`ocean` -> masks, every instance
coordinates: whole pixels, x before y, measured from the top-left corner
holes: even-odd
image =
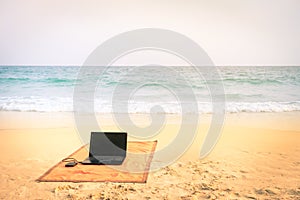
[[[145,67],[136,73],[131,72],[136,67],[127,67],[123,66],[115,67],[111,67],[104,71],[100,76],[93,73],[91,68],[88,79],[81,80],[77,78],[80,68],[79,66],[0,66],[0,111],[39,112],[73,112],[73,96],[74,88],[79,84],[85,84],[84,80],[95,81],[98,87],[92,88],[94,91],[94,111],[97,113],[106,113],[119,112],[113,108],[113,104],[128,105],[127,113],[147,113],[155,111],[152,107],[158,105],[164,109],[157,112],[172,113],[182,113],[181,105],[198,103],[198,110],[191,110],[188,112],[208,113],[212,113],[212,106],[210,92],[207,87],[207,83],[212,83],[218,80],[200,75],[188,67],[167,67],[169,68],[152,67],[148,69]],[[219,72],[224,88],[226,103],[226,113],[252,112],[283,112],[300,111],[300,67],[274,67],[270,66],[242,67],[235,67],[218,67]],[[188,91],[187,87],[193,91],[193,95],[189,94],[185,95],[184,102],[179,102],[176,91],[184,92]],[[127,96],[130,91],[130,98],[124,100],[122,97],[119,102],[116,96],[122,96],[122,89]],[[174,73],[170,73],[171,69],[180,75],[174,79]],[[121,94],[115,95],[116,91]],[[120,90],[116,90],[117,86]],[[197,99],[195,103],[193,99]]]

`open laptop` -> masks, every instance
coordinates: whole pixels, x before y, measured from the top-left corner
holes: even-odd
[[[93,132],[92,131],[90,140],[89,157],[85,159],[85,160],[81,162],[82,164],[107,165],[118,165],[122,164],[126,156],[127,144],[127,133],[125,132]]]

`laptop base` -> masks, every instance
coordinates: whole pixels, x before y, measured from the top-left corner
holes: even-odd
[[[85,158],[85,160],[81,162],[81,164],[88,165],[121,165],[123,163],[124,159],[119,160],[121,159],[116,160],[112,159],[113,160],[99,160],[87,158],[86,160]]]

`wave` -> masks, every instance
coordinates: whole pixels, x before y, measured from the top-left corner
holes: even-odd
[[[246,112],[283,112],[300,111],[300,101],[296,101],[292,102],[254,102],[256,103],[250,102],[231,102],[227,103],[227,112],[233,113]]]
[[[76,81],[76,79],[70,79],[56,78],[46,78],[48,79],[40,80],[41,82],[56,83],[70,83],[70,82],[72,83]]]
[[[76,81],[76,79],[58,78],[31,78],[17,77],[1,78],[0,76],[0,82],[4,82],[7,83],[11,82],[13,83],[17,82],[28,83],[61,83],[75,83]]]
[[[256,85],[261,85],[265,84],[272,85],[279,85],[283,83],[283,81],[274,79],[266,79],[252,78],[248,79],[250,78],[243,78],[245,79],[239,78],[227,78],[223,79],[223,81],[226,85],[227,81],[229,83],[247,84]]]
[[[0,82],[5,82],[9,81],[9,82],[24,81],[30,81],[30,78],[15,77],[3,78],[0,77]]]
[[[186,110],[182,110],[182,104],[175,102],[163,102],[145,101],[133,102],[135,101],[127,102],[121,102],[117,105],[112,106],[110,102],[96,99],[94,105],[94,111],[97,113],[165,113],[172,114],[195,113],[212,113],[212,104],[209,102],[198,102],[198,110],[195,110],[195,105],[188,102],[184,102]],[[49,98],[32,96],[26,97],[0,97],[0,111],[36,112],[73,112],[73,98],[64,97],[55,97]],[[291,102],[226,102],[225,111],[228,113],[236,113],[247,112],[251,113],[256,112],[256,113],[263,112],[285,112],[300,111],[300,101],[293,101]],[[161,106],[161,109],[152,109],[157,106]],[[128,110],[119,109],[117,108],[128,108]]]

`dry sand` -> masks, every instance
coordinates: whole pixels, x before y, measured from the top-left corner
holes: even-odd
[[[200,161],[198,157],[201,143],[210,123],[210,115],[203,116],[199,125],[198,135],[192,146],[181,158],[171,165],[155,172],[150,173],[146,184],[114,183],[39,183],[35,181],[38,177],[59,161],[80,147],[81,143],[76,131],[71,113],[38,113],[0,112],[0,195],[0,199],[150,199],[300,199],[300,135],[299,112],[284,113],[236,114],[227,114],[222,136],[211,154]],[[162,133],[157,137],[159,141],[158,149],[163,148],[178,129],[180,116],[170,116],[168,124],[164,128]],[[106,130],[117,130],[109,116],[98,116],[102,121]],[[149,123],[147,116],[135,115],[133,117],[137,124]]]

